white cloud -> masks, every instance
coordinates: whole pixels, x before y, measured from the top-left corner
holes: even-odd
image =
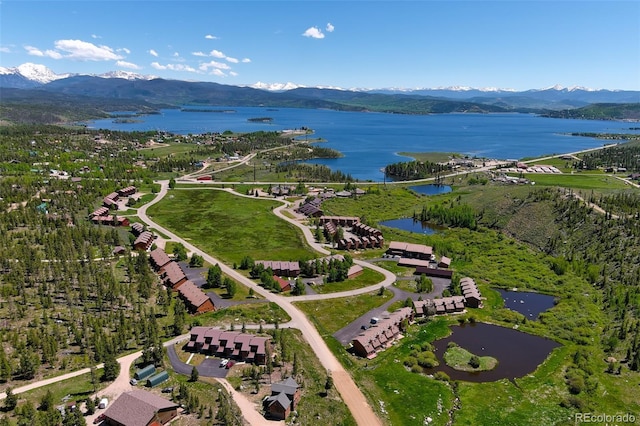
[[[327,23],[326,27],[326,31],[330,33],[334,31],[335,27],[330,23]]]
[[[239,63],[239,60],[235,58],[231,57],[227,57],[225,58],[228,62],[233,63]]]
[[[123,52],[128,55],[129,54],[131,53],[130,49],[126,48],[121,48],[116,50],[119,52]]]
[[[230,74],[229,75],[234,77],[238,75],[238,73],[232,71],[228,73]]]
[[[11,53],[11,51],[9,47],[0,47],[0,53]]]
[[[227,56],[222,52],[217,50],[213,50],[210,52],[210,56],[222,59],[223,59]]]
[[[196,72],[198,71],[189,66],[181,64],[171,64],[163,65],[157,62],[150,63],[152,64],[150,65],[154,68],[158,70],[166,70],[179,71]]]
[[[100,36],[95,34],[93,34],[92,33],[91,38],[95,39],[99,39],[103,37]]]
[[[173,56],[175,57],[179,57],[180,56],[178,52],[174,52]]]
[[[196,52],[192,52],[192,55],[195,56],[201,57],[205,57],[208,55],[202,52],[198,51]]]
[[[41,57],[48,57],[54,59],[62,59],[63,55],[56,51],[52,50],[48,50],[44,51],[44,52],[37,48],[32,46],[24,46],[25,49],[29,55]]]
[[[318,39],[323,39],[325,36],[320,29],[314,26],[309,28],[302,34],[303,36]]]
[[[251,59],[247,58],[245,58],[240,62],[245,63],[250,63],[251,61]]]
[[[211,61],[209,62],[200,64],[199,69],[206,72],[207,70],[212,69],[228,70],[231,69],[227,64],[215,61]]]
[[[151,49],[147,52],[151,55],[155,57],[158,57],[158,53],[155,50]]]
[[[31,46],[24,46],[25,49],[29,55],[42,57],[45,56],[43,52],[35,47]]]
[[[44,53],[44,55],[53,59],[62,59],[63,57],[63,55],[56,51],[47,49]]]
[[[142,67],[138,66],[139,65],[133,63],[120,60],[116,62],[116,66],[123,68],[138,70],[142,69]]]
[[[112,48],[103,45],[97,46],[91,43],[80,40],[57,40],[54,44],[57,50],[65,53],[61,54],[61,57],[84,61],[96,61],[117,60],[122,59],[122,56],[116,54]]]
[[[216,76],[225,77],[226,77],[226,74],[222,71],[219,69],[215,68],[209,73]]]
[[[210,34],[206,34],[208,35],[205,35],[205,39],[213,40],[217,40],[218,38],[219,37]]]

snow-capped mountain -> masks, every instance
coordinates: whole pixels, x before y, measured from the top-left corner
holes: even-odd
[[[130,80],[150,80],[158,78],[157,76],[149,75],[143,75],[127,71],[117,70],[118,71],[113,71],[97,75],[97,77],[106,78],[116,78]]]
[[[262,90],[273,91],[283,91],[290,90],[302,87],[306,87],[304,86],[289,82],[285,83],[265,83],[258,81],[257,83],[247,86],[249,87]]]
[[[45,66],[31,63],[26,63],[17,67],[11,68],[0,67],[0,87],[30,88],[49,83],[53,81],[71,76],[71,74],[57,74]]]
[[[397,99],[404,96],[437,98],[439,100],[451,100],[475,103],[509,109],[569,109],[593,103],[640,103],[640,91],[594,89],[575,86],[564,87],[559,85],[545,88],[521,91],[493,87],[477,88],[465,86],[457,86],[426,88],[351,88],[347,89],[333,86],[304,86],[292,82],[282,83],[266,83],[260,81],[251,85],[243,85],[242,87],[256,89],[261,92],[278,92],[283,94],[290,91],[292,95],[299,96],[300,92],[313,94],[313,99],[324,99],[329,102],[348,97],[355,92],[370,95],[394,95]],[[109,97],[116,93],[122,98],[135,98],[138,94],[137,88],[142,82],[159,78],[151,75],[142,75],[126,71],[114,71],[98,75],[57,74],[43,65],[27,63],[14,68],[0,68],[0,88],[31,89],[37,88],[54,92],[58,91],[93,96]],[[162,79],[149,90],[157,95],[159,99],[171,98],[170,93],[174,92],[178,86],[187,91],[194,87],[215,87],[214,91],[234,90],[232,86],[204,82]],[[255,93],[253,99],[262,99],[267,93]],[[125,84],[121,81],[109,81],[107,80],[128,80],[132,85]]]
[[[11,68],[0,67],[0,87],[23,88],[31,88],[50,83],[54,81],[59,80],[78,75],[69,73],[61,74],[57,74],[50,69],[43,65],[29,63],[25,63],[17,67]],[[116,78],[130,80],[150,80],[158,77],[149,75],[142,75],[131,72],[119,70],[92,76],[103,78]]]

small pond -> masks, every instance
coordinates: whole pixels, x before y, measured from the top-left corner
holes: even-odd
[[[555,302],[553,296],[538,293],[514,291],[500,289],[496,289],[501,295],[507,308],[522,314],[529,319],[535,320],[543,312],[553,307]]]
[[[452,191],[451,186],[446,185],[430,184],[425,185],[411,186],[410,185],[409,189],[416,192],[420,194],[429,195],[436,195],[448,193]]]
[[[424,222],[411,218],[401,218],[381,222],[378,224],[388,227],[406,231],[416,233],[429,234],[433,234],[437,232],[446,228],[428,222]]]
[[[512,329],[484,323],[477,323],[451,327],[452,334],[433,343],[436,356],[440,362],[440,366],[424,371],[431,374],[437,371],[444,371],[451,379],[477,382],[485,382],[522,377],[532,372],[545,360],[552,350],[560,345],[554,341],[525,333]],[[455,370],[447,365],[443,360],[443,356],[447,349],[447,344],[452,341],[478,356],[492,356],[498,360],[498,364],[494,370],[479,372],[467,372]]]

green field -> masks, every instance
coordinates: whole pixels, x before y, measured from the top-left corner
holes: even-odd
[[[336,299],[321,300],[305,302],[295,302],[294,304],[300,309],[318,326],[320,326],[321,334],[330,334],[339,330],[370,310],[379,306],[391,299],[392,294],[389,290],[385,290],[384,295],[380,296],[378,291],[362,295]]]
[[[191,189],[189,190],[173,190],[160,202],[149,208],[149,214],[156,221],[197,246],[206,252],[212,254],[228,264],[239,264],[243,257],[249,256],[256,260],[295,260],[315,257],[315,253],[307,245],[301,232],[294,226],[276,217],[271,210],[281,204],[274,201],[236,196],[227,192],[209,189]]]
[[[384,276],[380,273],[371,269],[364,268],[363,273],[354,278],[339,282],[336,282],[319,285],[313,287],[316,292],[321,294],[328,293],[333,293],[357,289],[378,283],[384,280]]]
[[[529,174],[525,173],[524,177],[535,183],[536,186],[550,186],[567,188],[585,190],[612,190],[630,188],[625,183],[615,177],[599,174],[586,174],[582,173],[568,174]]]

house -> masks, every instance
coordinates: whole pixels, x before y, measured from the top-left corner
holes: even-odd
[[[209,312],[215,310],[215,306],[211,298],[207,295],[191,281],[187,280],[182,284],[178,288],[179,297],[184,301],[189,312],[195,314]]]
[[[271,384],[271,396],[266,397],[263,402],[267,417],[280,420],[285,420],[296,407],[300,399],[301,395],[300,387],[294,379],[290,377],[281,382]]]
[[[375,325],[363,331],[352,340],[352,347],[355,354],[362,357],[371,359],[378,355],[377,353],[389,347],[398,339],[402,337],[401,333],[404,321],[412,322],[414,315],[413,307],[404,307],[395,311],[385,318],[377,321]]]
[[[156,248],[150,252],[149,259],[154,270],[158,271],[168,264],[171,260],[164,250],[161,248]]]
[[[254,262],[256,264],[260,264],[266,269],[271,268],[274,275],[289,277],[297,277],[300,273],[300,267],[299,262],[279,261],[269,261],[259,260]]]
[[[144,390],[136,390],[123,393],[104,413],[104,417],[106,425],[121,426],[149,426],[156,423],[162,425],[166,424],[178,416],[178,405],[152,393]]]
[[[451,259],[445,256],[442,256],[437,266],[440,268],[444,268],[447,269],[449,268],[451,263]]]
[[[278,283],[281,292],[290,291],[291,291],[291,284],[289,281],[279,277],[277,275],[273,275],[273,279]]]
[[[131,225],[131,231],[135,236],[139,236],[143,231],[144,233],[144,226],[142,223],[136,222]],[[109,210],[104,209],[106,210],[105,213]]]
[[[163,281],[164,285],[170,287],[174,290],[178,290],[183,283],[187,281],[187,277],[186,275],[178,263],[171,261],[163,266],[159,271],[160,277]]]
[[[198,326],[191,329],[189,342],[186,345],[186,349],[195,352],[201,353],[207,355],[215,355],[229,357],[240,361],[251,362],[260,365],[264,365],[266,360],[266,346],[270,339],[269,337],[263,337],[250,334],[233,331],[226,331],[212,327],[204,327]]]
[[[126,253],[126,249],[122,246],[115,246],[113,250],[112,249],[112,254],[116,256],[122,255]]]
[[[388,249],[387,253],[391,255],[410,258],[414,258],[426,260],[431,260],[433,252],[432,247],[424,245],[419,244],[407,243],[403,242],[391,241]]]
[[[347,273],[347,275],[349,279],[354,278],[358,276],[364,272],[364,270],[362,266],[354,264],[349,269]]]
[[[149,249],[153,243],[155,238],[153,234],[148,231],[144,231],[137,237],[133,244],[134,249],[139,250],[145,251]]]
[[[134,186],[128,186],[117,191],[118,195],[123,197],[127,197],[132,195],[135,194],[136,191],[136,187]]]
[[[481,295],[474,280],[469,277],[464,277],[460,279],[460,285],[463,297],[464,295],[466,305],[470,307],[477,308],[481,307]]]
[[[423,275],[435,277],[446,278],[451,279],[453,275],[453,270],[448,269],[434,268],[430,266],[425,266],[420,265],[416,266],[415,275]]]
[[[103,216],[95,216],[91,218],[92,222],[95,224],[109,225],[116,226],[129,226],[130,222],[128,218],[124,217],[117,216],[111,215],[105,215]]]
[[[106,215],[109,211],[109,209],[108,208],[103,206],[90,213],[90,217],[98,216],[102,216]]]

